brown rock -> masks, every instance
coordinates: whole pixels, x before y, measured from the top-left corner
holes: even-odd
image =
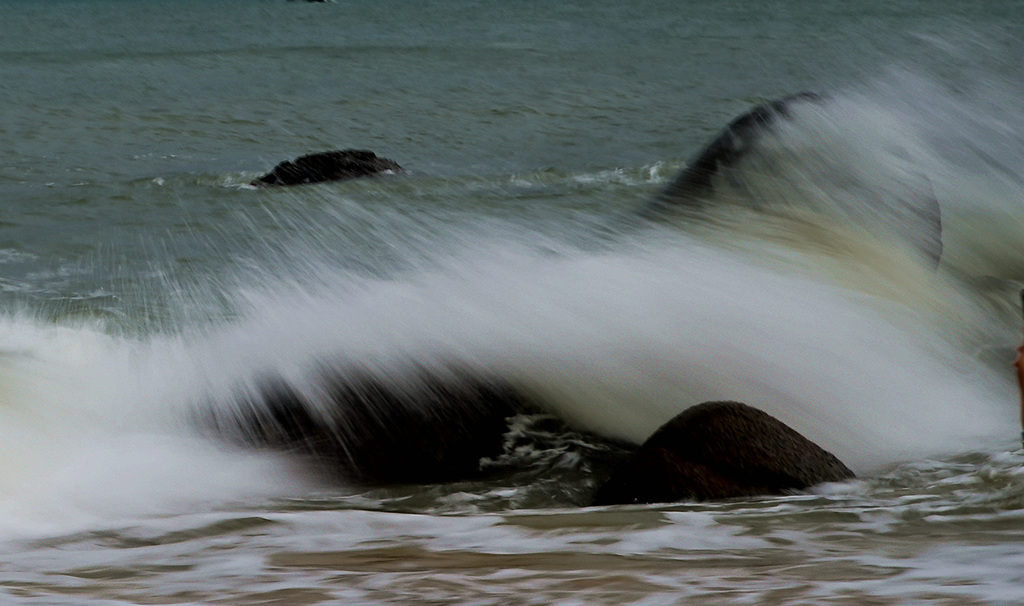
[[[849,479],[855,476],[841,461],[780,421],[757,409],[737,402],[708,402],[687,409],[659,428],[641,447],[629,462],[619,468],[596,494],[595,505],[672,502],[687,500],[712,500],[739,497],[780,494],[825,482]]]

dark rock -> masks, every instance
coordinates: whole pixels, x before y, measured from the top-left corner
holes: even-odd
[[[628,463],[617,469],[595,496],[595,505],[675,502],[685,500],[709,500],[777,494],[804,489],[819,483],[844,480],[854,477],[854,473],[835,457],[778,420],[759,410],[737,402],[708,402],[687,409],[662,426],[645,442]]]
[[[359,150],[339,150],[316,153],[302,156],[293,161],[285,161],[275,166],[273,170],[251,182],[252,185],[261,187],[287,185],[296,185],[343,180],[374,175],[405,172],[400,166],[390,159],[379,157],[371,151]]]
[[[796,120],[794,109],[809,105],[825,106],[831,99],[826,95],[810,92],[803,92],[757,106],[734,119],[705,147],[696,155],[672,182],[639,213],[641,220],[660,221],[684,215],[694,216],[721,200],[713,201],[717,186],[723,183],[742,184],[744,179],[744,161],[761,161],[752,170],[752,175],[769,171],[773,163],[786,160],[777,156],[778,151],[761,145],[767,135],[777,134],[780,122]],[[841,170],[831,182],[827,166],[809,166],[802,172],[815,175],[826,189],[856,188],[855,194],[832,210],[855,223],[877,226],[907,242],[935,264],[939,262],[943,250],[941,209],[930,183],[925,176],[901,171],[901,183],[893,185],[893,191],[871,191],[870,184],[853,182]],[[775,204],[774,200],[746,200],[751,206],[763,209],[765,205]],[[735,196],[728,196],[730,204],[736,202]]]
[[[811,92],[803,92],[758,106],[732,120],[713,140],[696,155],[673,181],[642,213],[647,219],[659,218],[679,207],[699,208],[706,203],[706,197],[713,192],[713,179],[721,172],[733,167],[745,156],[753,150],[757,142],[780,120],[790,118],[793,106],[805,103],[824,103],[826,96]]]
[[[396,375],[383,376],[359,369],[324,368],[301,390],[281,379],[265,379],[238,399],[237,405],[229,411],[219,407],[202,421],[221,435],[252,446],[272,447],[296,453],[315,463],[319,469],[363,484],[428,483],[468,479],[481,475],[480,459],[501,455],[508,417],[532,409],[526,399],[511,386],[484,376],[448,369],[430,371],[417,367]]]

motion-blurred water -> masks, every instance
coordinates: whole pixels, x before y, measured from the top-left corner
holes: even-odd
[[[1024,277],[1022,59],[1021,3],[911,2],[641,3],[412,2],[10,2],[0,4],[0,201],[0,596],[13,603],[410,603],[979,604],[1020,602],[1024,467],[1009,360],[1021,333],[1017,292]],[[301,384],[323,359],[359,365],[387,377],[409,364],[449,363],[498,375],[536,395],[571,428],[637,443],[685,407],[709,399],[738,399],[772,413],[845,460],[862,479],[798,495],[714,504],[589,508],[588,437],[527,417],[512,421],[507,458],[528,471],[477,482],[365,489],[322,478],[284,454],[239,449],[194,429],[195,410],[229,402],[238,389],[271,372]],[[732,173],[704,212],[649,224],[629,220],[732,118],[759,103],[804,90],[829,92],[830,102],[800,113],[764,142],[770,154]],[[246,183],[279,161],[313,151],[349,147],[371,149],[404,165],[409,175],[296,188],[256,190]],[[859,202],[872,209],[925,182],[942,207],[943,258],[935,271],[885,211],[870,217],[835,212]]]

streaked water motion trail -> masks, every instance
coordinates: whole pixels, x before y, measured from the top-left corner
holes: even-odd
[[[194,4],[198,22],[157,3],[140,2],[147,38],[121,32],[112,4],[98,0],[53,13],[14,4],[0,46],[1,91],[13,101],[0,126],[13,151],[0,162],[0,194],[8,205],[0,236],[0,597],[24,604],[123,602],[410,603],[1013,603],[1020,585],[1022,488],[1016,389],[1007,364],[1021,334],[1017,292],[1024,281],[1024,116],[1019,113],[1014,24],[993,9],[965,8],[975,29],[930,7],[863,7],[863,22],[838,5],[769,13],[726,2],[680,18],[676,3],[646,2],[629,10],[605,1],[546,8],[538,20],[508,4],[443,11],[422,7],[314,7],[302,3]],[[490,476],[452,483],[366,487],[316,468],[284,451],[244,447],[196,421],[210,414],[233,416],[269,375],[312,395],[324,367],[400,384],[416,371],[499,377],[543,409],[509,419],[503,454],[482,461]],[[786,497],[646,507],[588,507],[599,466],[686,407],[710,399],[738,399],[769,412],[830,450],[859,473],[860,479]],[[644,218],[644,210],[736,115],[801,90],[827,91],[828,102],[797,109],[759,140],[759,150],[719,175],[697,210]],[[279,160],[327,147],[371,147],[411,170],[400,177],[271,191],[247,184]],[[920,199],[935,200],[941,211],[941,253],[911,215]],[[828,24],[842,17],[861,37],[832,39]],[[45,45],[32,25],[44,23],[56,33]],[[807,52],[829,39],[836,53]]]

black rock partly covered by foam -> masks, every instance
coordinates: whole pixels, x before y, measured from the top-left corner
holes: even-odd
[[[732,120],[717,136],[698,153],[676,177],[642,212],[646,219],[657,219],[676,209],[701,207],[705,202],[705,198],[713,192],[713,180],[720,173],[733,167],[756,146],[765,134],[771,132],[779,121],[791,119],[794,106],[808,103],[821,104],[828,100],[825,96],[812,92],[803,92],[757,106]]]
[[[268,173],[254,180],[251,184],[259,187],[297,185],[344,180],[383,174],[402,173],[403,169],[393,160],[377,156],[374,152],[363,150],[336,150],[305,155],[297,158],[293,161],[283,161]]]
[[[788,426],[764,412],[739,402],[708,402],[687,409],[662,426],[642,445],[629,462],[620,467],[599,490],[595,499],[595,505],[674,502],[688,500],[702,501],[763,495],[776,495],[826,482],[846,480],[855,476],[841,461]]]
[[[469,479],[481,476],[481,459],[501,455],[508,417],[533,409],[524,396],[508,384],[489,377],[448,369],[442,371],[414,368],[401,374],[385,376],[354,368],[324,368],[312,385],[301,391],[281,378],[265,379],[238,399],[235,409],[219,409],[206,420],[218,433],[250,445],[287,450],[312,460],[319,469],[349,481],[372,485],[404,483],[431,483]]]
[[[693,219],[716,204],[737,202],[731,197],[729,201],[715,200],[716,188],[723,183],[742,184],[744,163],[757,158],[764,159],[778,153],[770,143],[783,124],[799,119],[801,109],[826,108],[832,101],[828,95],[811,92],[802,92],[756,106],[732,120],[716,137],[696,154],[665,189],[639,211],[638,216],[645,221],[664,221],[684,215]],[[857,222],[873,223],[908,243],[936,266],[941,259],[943,248],[941,207],[927,176],[900,168],[901,182],[888,198],[875,195],[887,193],[866,191],[859,202],[845,201],[838,210]],[[771,200],[748,200],[755,207],[763,210],[775,202]],[[837,188],[849,187],[848,177],[844,176],[830,185]],[[820,166],[806,166],[807,173],[828,175]]]

